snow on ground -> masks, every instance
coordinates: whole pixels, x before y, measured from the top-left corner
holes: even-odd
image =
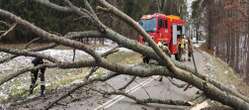
[[[14,73],[16,71],[26,67],[32,66],[31,62],[33,58],[34,57],[30,57],[20,56],[8,62],[0,64],[0,77],[5,77],[6,75]],[[0,87],[0,99],[2,98],[6,99],[9,95],[10,91],[12,91],[12,88],[16,88],[17,89],[20,87],[25,88],[29,88],[27,84],[29,83],[29,77],[21,76],[18,79],[12,80],[9,82]],[[73,57],[73,50],[71,49],[48,49],[50,50],[40,51],[39,53],[54,57],[55,58],[61,61],[65,61],[69,62],[72,61]],[[90,58],[92,57],[85,52],[80,50],[76,50],[75,62],[76,61],[77,61],[88,58]],[[106,46],[95,48],[96,53],[100,54],[105,52],[113,48],[115,45],[111,46]],[[10,55],[2,52],[0,52],[0,60],[9,56]],[[16,80],[20,81],[21,85],[23,86],[20,86],[20,84],[17,84],[16,87],[9,87],[11,84],[16,82]],[[131,52],[133,51],[125,48],[120,48],[119,51],[122,52]],[[55,79],[60,79],[63,76],[57,76],[60,77]],[[55,72],[56,74],[55,70],[51,70]],[[50,79],[53,80],[55,80],[54,79]]]
[[[0,64],[0,76],[2,72],[3,73],[10,71],[17,70],[20,68],[28,66],[32,66],[31,65],[30,63],[33,58],[31,57],[20,56],[6,63]],[[73,57],[73,50],[71,49],[63,49],[65,50],[57,49],[51,49],[47,50],[38,52],[49,56],[51,56],[61,61],[69,62],[72,61]],[[80,50],[76,50],[75,62],[86,58],[90,58],[92,57],[85,52]],[[95,48],[95,51],[99,54],[103,53],[113,48],[114,47],[106,46],[105,47],[101,47]],[[120,48],[119,51],[126,52],[131,52],[133,51],[125,48]],[[0,58],[2,59],[9,55],[5,53],[0,53]]]
[[[195,40],[191,41],[193,42],[193,46],[199,48],[202,44],[206,43],[206,40],[200,41],[198,41],[198,44]]]

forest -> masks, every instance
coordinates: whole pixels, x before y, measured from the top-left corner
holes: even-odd
[[[208,47],[213,50],[216,56],[217,56],[234,68],[240,75],[244,80],[248,82],[248,77],[249,79],[248,73],[249,69],[247,67],[249,66],[248,49],[249,45],[248,44],[249,26],[248,22],[249,8],[248,0],[218,0],[214,1],[202,0],[197,0],[192,4],[193,10],[193,18],[195,22],[195,27],[199,30],[204,30],[207,34]]]

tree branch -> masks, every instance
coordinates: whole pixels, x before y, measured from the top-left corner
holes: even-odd
[[[127,88],[133,81],[134,83],[134,81],[136,78],[136,76],[133,76],[128,83],[127,83],[122,87],[117,90],[123,90]]]
[[[54,43],[53,43],[43,46],[38,47],[30,49],[27,49],[27,51],[34,51],[32,52],[40,51],[48,49],[53,48],[58,45]],[[0,60],[0,64],[5,63],[3,62],[7,62],[19,56],[17,55],[11,55],[7,57]]]
[[[162,50],[159,49],[148,34],[143,30],[141,26],[140,26],[131,18],[122,12],[120,11],[116,8],[104,0],[99,0],[100,3],[106,7],[109,11],[110,12],[117,16],[129,24],[141,34],[149,43],[155,51],[160,57],[164,62],[165,60],[165,64],[169,69],[171,71],[175,74],[175,77],[177,77],[182,80],[183,79],[185,79],[185,75],[188,75],[193,76],[192,73],[195,75],[197,74],[197,77],[202,79],[203,80],[207,80],[202,78],[204,77],[199,77],[202,76],[198,74],[194,72],[191,73],[188,71],[186,71],[176,67],[174,63],[164,54],[163,54]],[[244,97],[240,97],[240,96],[244,96],[238,93],[232,92],[231,91],[233,90],[229,90],[229,94],[230,93],[242,99],[244,100],[242,101],[247,101],[246,107],[247,106],[248,108],[248,102]],[[223,90],[220,88],[221,87],[214,84],[215,88],[218,90],[218,89]],[[203,87],[195,85],[195,86],[204,91],[206,91],[202,89],[204,88]],[[228,103],[224,101],[223,101],[222,100],[223,104]],[[233,103],[234,106],[238,106],[236,105]],[[213,84],[213,82],[209,82],[212,84]],[[205,92],[209,92],[211,91],[207,91]],[[213,98],[216,99],[217,101],[217,98]],[[225,88],[224,85],[223,87]],[[229,105],[232,103],[228,104]],[[206,76],[205,78],[207,78]],[[208,79],[207,81],[209,81]],[[178,77],[179,76],[181,77]]]
[[[47,67],[56,67],[56,65],[54,64],[43,64],[45,65],[41,65],[34,67],[30,67],[19,70],[14,73],[7,76],[3,78],[1,78],[0,82],[0,86],[14,78],[19,76],[20,75],[29,71],[35,70],[40,68]]]
[[[17,24],[15,22],[9,29],[2,34],[0,35],[0,39],[1,41],[2,37],[6,36],[6,35],[12,31],[13,31]]]
[[[94,66],[102,67],[109,70],[122,74],[141,77],[148,77],[156,75],[169,76],[176,78],[189,83],[203,91],[210,98],[218,101],[226,105],[232,106],[237,109],[242,109],[244,110],[249,109],[249,104],[245,97],[245,96],[235,93],[231,89],[225,88],[229,90],[224,91],[223,87],[226,87],[213,80],[207,79],[209,78],[205,76],[191,71],[192,70],[186,71],[177,67],[175,63],[160,49],[146,32],[131,18],[125,14],[114,7],[104,0],[98,0],[101,4],[108,8],[109,11],[113,13],[135,29],[144,36],[145,40],[149,42],[152,47],[152,49],[146,46],[142,45],[135,41],[129,40],[123,36],[109,28],[96,18],[94,11],[93,12],[90,5],[86,5],[90,11],[83,9],[78,8],[71,4],[70,7],[73,12],[81,16],[85,15],[89,16],[95,23],[102,35],[104,34],[107,38],[112,39],[120,45],[129,48],[138,52],[142,54],[147,55],[155,59],[160,62],[160,61],[166,66],[152,65],[133,65],[113,64],[108,62],[99,55],[95,53],[92,49],[79,42],[75,41],[53,34],[49,33],[42,29],[24,20],[9,12],[0,9],[0,16],[6,18],[31,31],[45,39],[53,42],[81,50],[82,50],[93,56],[94,59],[89,59],[85,61],[70,63],[61,63],[56,65],[61,68],[74,68]],[[32,56],[37,56],[37,54],[26,52],[24,53],[18,53],[23,55]],[[69,3],[71,1],[65,0]],[[14,53],[16,51],[10,51]],[[48,0],[44,2],[49,2]]]
[[[36,2],[44,5],[53,9],[64,12],[72,12],[71,8],[69,8],[65,6],[60,6],[51,2],[48,0],[33,0]]]
[[[39,57],[45,59],[54,63],[60,63],[60,61],[50,56],[44,55],[45,54],[36,53],[25,50],[21,51],[22,50],[15,49],[1,48],[0,46],[0,51],[8,53],[13,54],[20,56],[24,56]]]
[[[24,47],[24,49],[26,49],[35,42],[40,40],[42,38],[38,37],[36,38],[35,38],[28,42]]]
[[[45,107],[44,106],[45,110],[46,110],[50,109],[52,106],[61,100],[65,98],[77,90],[89,84],[91,84],[95,82],[100,82],[98,81],[103,82],[104,82],[110,79],[119,75],[120,74],[112,73],[111,74],[107,74],[106,76],[100,78],[96,78],[90,79],[76,86],[65,94],[64,94],[50,103]]]
[[[22,27],[35,33],[47,40],[50,41],[57,43],[74,48],[85,51],[87,53],[94,57],[96,61],[100,60],[100,56],[98,55],[91,49],[80,42],[71,40],[61,37],[58,36],[54,34],[49,33],[42,29],[26,21],[7,11],[5,11],[1,9],[0,10],[0,15],[3,17],[5,17],[9,19],[9,20],[16,21],[16,23],[20,24]]]
[[[193,103],[188,101],[172,100],[163,100],[150,98],[146,99],[138,99],[138,98],[134,96],[129,94],[122,91],[113,91],[109,92],[102,90],[101,91],[99,90],[94,89],[90,88],[93,90],[105,95],[121,95],[133,100],[134,101],[139,104],[145,105],[150,103],[151,105],[152,103],[161,104],[173,105],[182,106],[189,106],[193,105]]]

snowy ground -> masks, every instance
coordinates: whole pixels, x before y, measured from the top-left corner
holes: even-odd
[[[0,87],[0,100],[9,98],[10,96],[21,95],[22,95],[27,92],[22,90],[27,90],[29,87],[30,78],[29,75],[25,74],[26,75],[22,75],[16,79],[12,80],[9,82]],[[72,83],[78,82],[76,77],[77,77],[81,78],[85,76],[80,73],[88,72],[86,71],[89,69],[74,69],[68,70],[49,69],[46,73],[47,86],[53,84],[56,80],[57,82],[61,79],[65,78],[69,81],[73,81]],[[26,67],[32,66],[31,61],[34,58],[30,57],[20,56],[8,62],[1,64],[0,65],[0,77],[3,77],[16,71]],[[51,56],[61,61],[64,61],[71,62],[73,58],[73,50],[67,49],[51,49],[39,52],[46,55]],[[90,58],[91,56],[84,52],[77,49],[76,54],[75,61],[78,61],[82,59]],[[95,48],[95,51],[99,54],[103,53],[114,47],[111,46],[103,46],[105,47],[101,47]],[[125,53],[129,53],[133,51],[128,49],[123,48],[119,48],[119,52]],[[4,58],[9,55],[5,53],[0,53],[0,59]],[[69,75],[73,77],[71,78],[67,78]],[[24,92],[23,94],[18,92],[20,92],[20,91]],[[75,75],[75,78],[71,75]],[[64,74],[59,74],[61,73],[66,73]],[[65,83],[67,82],[63,82],[61,83]]]
[[[18,70],[18,69],[22,67],[31,66],[31,60],[34,58],[30,57],[20,56],[22,57],[18,57],[6,63],[0,64],[0,74],[5,73],[8,71]],[[49,56],[51,56],[61,61],[69,62],[72,61],[73,57],[73,50],[65,49],[64,50],[58,49],[51,49],[47,50],[38,52]],[[90,56],[86,53],[82,51],[78,50],[76,52],[75,61],[77,61],[81,60],[85,58],[89,58],[92,56]],[[113,47],[107,46],[105,47],[100,47],[95,49],[96,52],[100,54],[105,52],[112,48]],[[131,52],[133,51],[125,48],[120,48],[119,51],[124,52]],[[5,58],[3,57],[9,56],[8,54],[4,53],[0,53],[0,59]]]

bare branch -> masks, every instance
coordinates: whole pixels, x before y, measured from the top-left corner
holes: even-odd
[[[64,36],[71,39],[84,38],[89,37],[87,38],[91,37],[98,38],[105,37],[104,34],[101,33],[97,31],[86,31],[82,32],[70,32],[65,35]]]
[[[168,68],[173,72],[179,71],[183,71],[179,69],[177,70],[174,63],[170,61],[172,60],[157,46],[157,45],[153,40],[151,36],[135,21],[130,17],[116,8],[116,7],[113,6],[104,0],[99,0],[99,2],[103,5],[108,8],[109,11],[123,20],[128,24],[130,25],[140,33],[153,49],[157,54],[164,62],[162,63],[165,63]]]
[[[41,39],[42,38],[38,37],[36,38],[35,38],[28,42],[24,47],[24,49],[26,49],[35,42]]]
[[[249,109],[249,102],[246,97],[227,88],[214,80],[210,80],[209,78],[194,71],[189,70],[187,71],[183,69],[177,67],[175,63],[158,47],[148,34],[143,29],[140,25],[139,25],[131,18],[124,13],[120,11],[104,0],[98,0],[101,4],[107,8],[109,12],[113,13],[124,21],[129,24],[141,34],[144,36],[145,40],[149,42],[152,47],[152,49],[146,46],[142,45],[137,42],[128,39],[104,25],[101,21],[99,21],[95,13],[90,6],[86,0],[85,3],[88,10],[79,8],[73,5],[69,0],[65,0],[68,4],[73,12],[81,16],[89,16],[89,20],[92,20],[98,28],[101,33],[100,35],[104,35],[108,38],[116,42],[121,46],[126,47],[153,58],[159,61],[161,61],[164,66],[154,65],[133,65],[113,64],[104,59],[89,47],[79,42],[68,39],[58,35],[52,34],[24,20],[9,12],[0,9],[0,16],[12,21],[36,34],[49,41],[64,45],[73,48],[77,49],[82,50],[93,56],[93,59],[89,59],[85,61],[70,63],[62,63],[56,64],[57,67],[64,68],[94,67],[92,66],[100,67],[122,74],[133,76],[144,77],[148,77],[156,75],[167,76],[173,77],[181,80],[191,84],[204,92],[208,96],[213,99],[222,103],[233,107],[237,109]],[[29,56],[37,56],[41,55],[33,52],[23,51],[17,51],[1,49],[10,53],[14,53]],[[222,88],[228,89],[227,92]],[[61,97],[57,100],[56,101],[61,100]],[[73,91],[77,90],[77,88],[72,90]],[[63,95],[62,98],[67,96]],[[49,2],[48,0],[44,2]],[[81,87],[85,85],[84,83]]]
[[[165,60],[164,64],[169,68],[169,70],[173,72],[178,79],[185,79],[185,76],[188,75],[192,76],[193,77],[192,73],[189,72],[176,67],[174,63],[164,54],[163,54],[162,50],[159,49],[148,34],[143,30],[141,26],[140,26],[131,18],[104,0],[99,0],[99,2],[107,8],[109,12],[110,12],[117,16],[128,23],[129,24],[141,34],[144,36],[145,40],[149,42],[149,43],[155,51],[160,57],[164,62]],[[213,96],[212,98],[220,101],[224,104],[236,106],[238,107],[236,104],[223,101],[219,100],[216,96]],[[209,92],[211,91],[206,91],[207,89],[205,86],[203,89],[203,86],[201,87],[197,85],[194,85],[197,87],[205,92],[205,93],[208,92],[208,94],[216,95],[211,93]],[[209,89],[211,89],[211,87],[214,91],[214,88],[212,87],[211,86],[214,86],[215,87],[217,91],[221,91],[220,87],[216,87],[218,86],[214,84],[215,85],[210,85]],[[248,105],[249,108],[249,102],[247,100],[246,109]],[[235,96],[242,96],[238,93],[237,92]],[[241,102],[246,101],[244,98],[245,97],[239,97],[244,100]],[[200,74],[197,79],[202,78],[202,80],[206,80],[201,77],[200,76],[199,78]],[[193,83],[193,82],[185,80],[184,81]],[[234,95],[234,92],[230,92],[230,93]],[[218,92],[222,94],[219,95],[222,95],[223,94],[220,92]],[[236,102],[239,100],[235,99],[238,100],[234,102]],[[226,97],[226,96],[227,95],[223,96]],[[183,74],[183,78],[182,76]],[[230,91],[232,91],[231,89]],[[182,74],[179,74],[180,73]],[[206,81],[205,82],[206,84]]]
[[[98,81],[103,82],[104,82],[110,79],[119,75],[120,74],[113,73],[109,73],[111,74],[107,74],[106,76],[99,78],[94,78],[84,82],[76,86],[65,94],[64,94],[50,103],[45,107],[45,110],[48,110],[49,109],[55,104],[61,100],[65,98],[80,88],[81,88],[87,85],[95,82],[100,82]]]
[[[188,101],[172,100],[163,100],[150,98],[146,99],[139,99],[134,96],[131,95],[122,91],[115,91],[109,92],[102,90],[100,91],[95,89],[91,89],[94,90],[102,94],[109,95],[121,95],[133,100],[137,103],[140,104],[144,104],[142,105],[151,103],[162,104],[172,105],[185,106],[189,106],[193,105],[193,103]]]
[[[5,30],[5,34],[4,32],[1,36],[0,34],[0,39],[2,39],[2,37],[6,36],[6,35],[12,31],[13,31],[17,24],[15,22],[6,32]]]
[[[72,12],[71,8],[69,8],[65,6],[60,6],[51,2],[48,0],[34,0],[34,1],[44,5],[53,9],[64,12]]]
[[[26,50],[20,51],[22,50],[15,49],[1,48],[0,46],[0,51],[8,53],[13,54],[20,56],[25,56],[38,57],[48,60],[54,63],[59,63],[61,62],[56,59],[52,57],[42,54],[38,53],[30,52]]]
[[[63,45],[67,46],[81,50],[85,51],[86,52],[92,56],[97,60],[100,60],[100,56],[98,55],[91,49],[80,42],[71,40],[61,37],[58,36],[54,34],[49,33],[40,28],[39,28],[32,24],[24,20],[19,17],[18,17],[13,14],[8,12],[1,9],[0,10],[0,15],[14,21],[22,26],[27,29],[33,32],[47,40],[57,43],[63,44]]]
[[[45,64],[34,67],[29,67],[16,71],[16,72],[9,75],[5,77],[0,80],[0,86],[5,83],[16,77],[17,77],[27,72],[37,69],[44,68],[42,67],[51,68],[55,68],[57,67],[63,69],[74,68],[89,67],[95,64],[95,61],[93,60],[85,60],[81,61],[73,63],[68,63],[52,64]]]
[[[32,52],[40,51],[48,49],[53,48],[58,45],[54,43],[53,43],[43,46],[38,47],[30,49],[27,49],[27,51],[34,51]],[[0,64],[5,63],[3,62],[7,62],[19,56],[17,55],[11,55],[7,57],[0,60]]]
[[[35,70],[40,68],[47,67],[56,67],[56,65],[54,64],[43,64],[45,65],[41,65],[34,67],[30,67],[20,70],[19,70],[16,72],[5,77],[0,80],[0,86],[14,78],[19,76],[20,75],[29,71]]]
[[[107,56],[116,52],[118,52],[118,48],[117,50],[118,47],[119,46],[115,47],[114,48],[109,50],[101,55],[101,57],[106,58]],[[91,68],[90,72],[86,75],[85,79],[88,80],[91,75],[99,69],[99,67],[97,66],[95,66]]]
[[[133,76],[128,83],[127,83],[122,87],[117,90],[123,90],[127,88],[131,83],[132,85],[132,81],[133,83],[136,78],[136,76]]]

